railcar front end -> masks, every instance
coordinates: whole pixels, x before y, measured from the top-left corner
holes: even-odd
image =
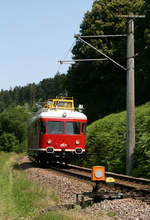
[[[62,102],[61,104],[61,108],[48,108],[43,111],[35,117],[31,124],[29,131],[29,155],[30,155],[42,163],[54,161],[66,162],[68,163],[71,159],[80,157],[84,155],[85,151],[85,147],[86,139],[85,135],[87,119],[83,113],[75,111],[71,109],[62,108]]]

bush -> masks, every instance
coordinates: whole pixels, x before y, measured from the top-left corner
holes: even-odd
[[[125,170],[126,164],[126,112],[124,112],[113,114],[98,120],[88,126],[87,131],[87,142],[86,146],[87,148],[87,152],[86,159],[82,163],[83,166],[91,167],[92,166],[101,165],[105,166],[107,171],[110,171],[120,173],[125,173],[126,169]],[[133,169],[132,174],[139,177],[145,177],[150,178],[150,101],[144,105],[137,107],[135,112],[136,120],[135,124],[136,130],[136,142],[135,149],[133,157]]]
[[[23,152],[27,150],[27,143],[28,127],[29,121],[31,116],[23,107],[19,106],[15,107],[11,107],[5,110],[4,112],[0,113],[0,148],[1,152],[2,150],[10,152],[11,151],[19,152]]]
[[[15,150],[19,148],[19,142],[13,134],[9,133],[3,133],[0,137],[0,151],[4,151],[8,152],[17,151]]]
[[[107,170],[111,171],[120,172],[122,173],[125,172],[125,157],[126,135],[126,127],[125,116],[125,112],[118,114],[112,114],[91,124],[87,129],[87,156],[88,160],[84,163],[89,166],[101,165],[105,166]]]

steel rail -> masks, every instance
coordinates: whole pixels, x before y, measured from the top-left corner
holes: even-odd
[[[135,182],[147,185],[149,185],[150,188],[150,179],[143,178],[139,178],[131,176],[120,174],[115,173],[111,172],[105,172],[106,177],[110,176],[111,177],[118,179],[118,178],[124,180],[132,182]],[[90,173],[92,172],[92,169],[88,168],[81,167],[76,165],[68,164],[69,167],[83,171]]]
[[[128,176],[120,174],[118,174],[110,172],[107,172],[105,173],[106,177],[111,177],[115,178],[115,180],[114,187],[120,191],[122,192],[122,190],[127,190],[128,193],[122,193],[125,195],[121,198],[132,198],[144,201],[145,202],[148,204],[150,204],[150,180],[148,179],[132,177],[133,176]],[[61,165],[60,164],[60,168],[52,167],[54,169],[65,174],[70,175],[76,178],[83,179],[89,182],[94,186],[95,186],[95,182],[93,182],[91,181],[91,177],[92,169],[82,167],[70,164],[68,164],[66,168]],[[103,181],[98,184],[100,184],[99,187],[103,186],[101,185],[106,185],[106,183],[107,182]],[[112,193],[110,190],[110,197]],[[108,199],[109,197],[109,191],[108,194]],[[117,194],[115,195],[117,199]],[[92,192],[90,193],[87,194],[92,194]],[[130,193],[130,197],[129,195]]]
[[[101,186],[102,188],[106,186],[106,195],[104,192],[104,197],[111,197],[115,193],[116,199],[118,194],[119,196],[121,192],[122,196],[123,194],[122,198],[132,198],[141,200],[147,203],[148,204],[150,204],[150,179],[138,178],[110,172],[106,172],[105,175],[107,177],[112,177],[116,180],[115,181],[113,188],[109,185],[107,186],[106,182],[104,181],[99,182],[98,185],[101,192]],[[53,164],[46,164],[43,168],[50,170],[54,170],[65,175],[70,176],[77,178],[81,180],[81,179],[87,182],[92,185],[94,190],[96,183],[91,180],[92,173],[92,169],[87,168],[78,166],[77,165],[67,164],[69,165],[59,163],[55,163]],[[96,197],[99,196],[99,192],[97,190],[97,194],[93,194],[93,192],[86,192],[90,195],[95,195]],[[102,195],[100,191],[100,196]]]
[[[110,172],[106,172],[105,174],[106,178],[109,177],[113,177],[115,180],[115,186],[128,188],[131,189],[140,190],[144,192],[150,193],[150,181],[149,179],[139,178],[134,177],[120,174],[118,174]],[[67,166],[63,164],[57,163],[58,164],[50,167],[50,168],[54,169],[57,171],[64,173],[68,175],[74,176],[77,178],[84,179],[87,181],[93,182],[91,180],[92,169],[88,168],[81,167],[76,165],[68,164]]]

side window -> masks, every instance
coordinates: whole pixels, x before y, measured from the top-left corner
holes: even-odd
[[[82,123],[82,133],[84,133],[85,135],[86,131],[86,123]]]
[[[46,121],[40,121],[40,132],[41,134],[45,134],[46,132]]]

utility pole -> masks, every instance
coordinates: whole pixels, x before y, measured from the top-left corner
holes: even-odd
[[[75,37],[82,41],[84,43],[98,52],[106,58],[118,66],[126,71],[127,71],[127,84],[126,89],[127,87],[126,94],[126,98],[127,118],[127,130],[126,134],[127,138],[126,149],[126,174],[130,175],[133,167],[133,163],[132,159],[134,151],[135,145],[135,99],[134,72],[134,23],[134,19],[139,18],[145,18],[145,16],[143,15],[138,15],[130,14],[128,15],[120,15],[117,17],[123,18],[127,18],[128,20],[128,24],[127,45],[127,68],[124,67],[105,54],[100,50],[99,50],[89,43],[84,40],[83,39],[83,38],[110,37],[114,37],[127,36],[125,35],[107,35],[89,36],[85,36],[75,35]],[[61,62],[66,62],[64,61],[58,61]]]
[[[128,26],[127,45],[127,85],[126,98],[127,118],[127,134],[126,153],[126,174],[130,175],[133,167],[133,161],[132,159],[135,147],[135,87],[134,83],[135,81],[134,77],[135,73],[134,68],[134,25],[134,19],[137,18],[143,18],[146,16],[142,15],[135,15],[131,14],[129,15],[121,15],[118,17],[120,17],[128,18]]]
[[[127,139],[126,158],[126,173],[129,175],[132,169],[132,157],[134,152],[135,144],[135,98],[134,73],[134,22],[133,18],[128,20],[128,28],[127,47],[127,86],[126,97],[127,115]]]

